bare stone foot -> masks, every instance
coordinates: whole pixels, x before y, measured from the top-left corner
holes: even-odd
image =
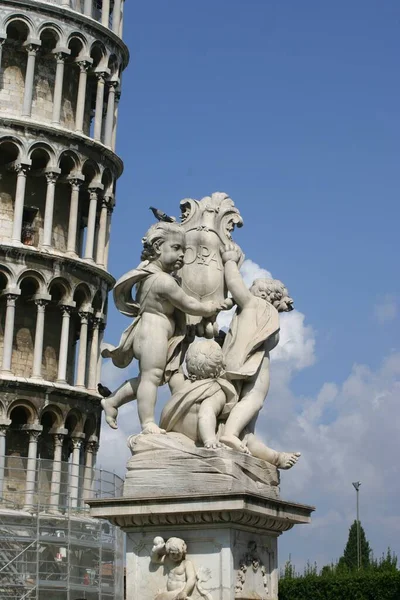
[[[291,453],[283,452],[278,452],[277,468],[286,470],[292,468],[296,464],[298,460],[302,453],[296,452]]]
[[[160,428],[156,423],[152,422],[147,424],[146,424],[141,433],[145,435],[150,434],[165,434],[166,430]]]
[[[232,435],[228,435],[228,436],[225,435],[220,437],[220,442],[230,448],[244,453],[247,454],[251,454],[246,445],[242,443],[242,441],[236,436]]]
[[[209,449],[218,449],[223,447],[223,444],[215,438],[211,439],[204,442],[204,448]]]
[[[114,429],[118,429],[118,426],[116,420],[118,414],[118,410],[114,407],[111,405],[110,400],[109,398],[103,398],[101,401],[101,405],[104,411],[105,415],[105,419],[107,423],[110,427]]]

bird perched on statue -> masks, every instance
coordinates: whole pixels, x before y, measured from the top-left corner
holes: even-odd
[[[167,215],[166,213],[156,208],[150,206],[149,208],[153,213],[157,220],[160,221],[172,223],[176,222],[176,218],[172,216]]]
[[[97,387],[99,394],[105,398],[110,396],[112,393],[110,389],[100,383],[98,383]]]

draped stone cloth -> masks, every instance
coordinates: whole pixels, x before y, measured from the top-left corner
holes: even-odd
[[[135,319],[123,333],[117,348],[108,344],[102,352],[103,358],[111,358],[114,365],[120,368],[126,368],[135,357],[133,348],[135,337],[138,333],[141,322],[141,316],[146,309],[146,300],[151,289],[162,271],[159,267],[148,261],[144,261],[136,268],[123,275],[115,284],[113,292],[115,305],[121,313]],[[178,370],[183,360],[185,347],[183,343],[186,333],[186,318],[185,314],[176,309],[174,313],[175,327],[175,332],[169,341],[166,368],[164,374],[164,384]],[[133,287],[137,286],[135,291],[140,292],[140,286],[151,277],[151,282],[146,295],[142,296],[140,305],[132,296]]]
[[[184,417],[195,404],[199,404],[204,400],[210,398],[221,389],[225,394],[228,403],[230,407],[237,402],[237,394],[235,389],[232,384],[225,379],[221,378],[214,379],[196,380],[197,381],[186,380],[181,389],[172,396],[164,407],[160,419],[160,427],[168,431],[173,431],[176,423]]]
[[[226,375],[230,380],[240,379],[244,380],[254,375],[258,370],[265,355],[265,351],[264,344],[268,338],[279,332],[279,315],[274,306],[262,299],[254,296],[255,313],[253,327],[248,329],[246,337],[243,337],[243,331],[238,339],[238,324],[242,310],[238,307],[233,318],[222,348],[226,363]]]

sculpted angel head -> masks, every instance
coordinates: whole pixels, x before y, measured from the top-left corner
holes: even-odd
[[[185,233],[184,229],[179,224],[175,223],[160,222],[153,224],[142,239],[143,249],[141,256],[141,260],[158,261],[163,270],[167,272],[171,272],[179,270],[183,265],[183,261],[186,248]]]
[[[186,355],[186,365],[188,373],[190,379],[197,380],[220,377],[225,368],[225,363],[223,354],[220,345],[212,340],[202,340],[204,341],[194,342],[189,348]]]
[[[252,294],[265,300],[271,304],[280,312],[288,312],[293,310],[293,299],[289,296],[288,291],[284,284],[280,280],[265,278],[261,278],[254,281],[250,289]]]
[[[170,537],[167,541],[165,545],[165,549],[168,556],[175,562],[179,562],[186,557],[187,550],[187,546],[184,540],[180,538],[174,537]]]

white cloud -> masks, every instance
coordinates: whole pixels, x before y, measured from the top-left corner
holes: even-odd
[[[400,517],[398,510],[398,499],[400,492],[400,470],[394,450],[394,440],[398,440],[398,423],[400,388],[400,353],[389,356],[375,372],[365,365],[354,365],[347,379],[341,385],[326,382],[313,398],[295,398],[290,389],[290,381],[278,376],[276,370],[272,371],[272,386],[266,405],[260,416],[258,427],[259,432],[273,448],[287,450],[300,450],[302,456],[297,466],[291,471],[282,475],[282,498],[315,505],[318,509],[310,526],[295,528],[293,534],[281,537],[281,554],[283,562],[291,553],[296,566],[301,568],[307,559],[316,560],[320,566],[340,557],[347,539],[348,529],[355,518],[355,493],[351,483],[360,479],[361,520],[375,553],[379,556],[389,545],[399,554]]]
[[[374,314],[379,323],[384,324],[388,322],[392,321],[397,317],[398,311],[398,303],[395,297],[390,294],[386,294],[381,300],[374,308]]]
[[[280,325],[281,327],[279,344],[271,354],[272,360],[277,360],[285,362],[293,369],[298,370],[311,366],[315,361],[315,339],[314,332],[311,326],[304,324],[305,315],[295,309],[293,312],[280,314]]]
[[[250,287],[255,279],[260,278],[272,278],[271,273],[267,270],[261,267],[250,259],[246,259],[243,263],[241,269],[241,273],[244,280],[247,286]]]

